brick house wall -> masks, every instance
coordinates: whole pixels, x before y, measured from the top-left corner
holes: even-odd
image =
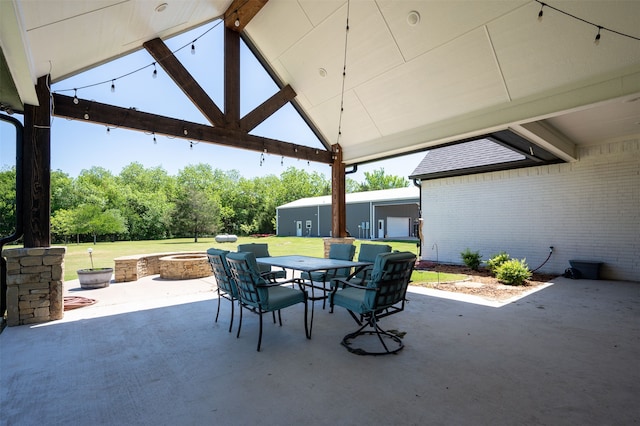
[[[554,254],[540,272],[561,273],[569,266],[569,259],[602,261],[601,278],[620,280],[640,280],[640,138],[579,148],[577,162],[422,181],[422,202],[424,243],[422,253],[422,260],[437,260],[444,263],[461,263],[460,252],[467,248],[480,251],[484,260],[502,250],[517,258],[526,258],[531,269],[538,267],[547,257],[550,246],[554,246]]]

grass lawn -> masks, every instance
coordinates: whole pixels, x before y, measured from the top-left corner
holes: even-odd
[[[232,251],[236,251],[238,244],[257,242],[269,244],[269,251],[272,256],[295,254],[322,257],[324,253],[323,238],[289,237],[280,237],[272,236],[263,238],[245,237],[239,237],[236,243],[217,243],[213,237],[207,238],[199,238],[197,243],[194,243],[193,238],[185,239],[175,239],[148,241],[123,241],[117,242],[84,243],[78,244],[72,243],[64,245],[67,249],[65,260],[65,281],[77,279],[76,271],[79,269],[92,268],[87,248],[93,248],[93,264],[94,268],[105,267],[114,267],[114,258],[127,255],[190,251],[205,251],[209,248],[213,247]],[[406,251],[417,253],[418,248],[414,242],[380,242],[380,244],[390,244],[393,250]],[[364,240],[355,242],[356,248],[356,258],[361,243],[377,243]]]

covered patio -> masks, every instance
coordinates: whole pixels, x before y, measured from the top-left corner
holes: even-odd
[[[2,348],[0,375],[3,424],[477,424],[570,424],[574,425],[631,424],[640,421],[637,396],[640,392],[640,297],[638,283],[556,278],[549,287],[500,307],[481,305],[470,299],[456,300],[438,297],[423,288],[411,287],[406,312],[383,319],[384,328],[405,331],[405,349],[393,357],[363,357],[350,354],[339,343],[343,335],[356,327],[346,311],[338,309],[333,314],[317,309],[312,340],[304,338],[301,306],[283,313],[283,327],[266,322],[262,352],[255,352],[258,322],[256,315],[246,315],[240,339],[227,331],[231,305],[223,300],[220,321],[215,324],[215,280],[211,278],[171,282],[152,275],[133,283],[113,283],[106,289],[80,291],[77,281],[65,282],[65,294],[95,298],[99,303],[65,312],[64,319],[39,325],[6,328],[0,337]]]

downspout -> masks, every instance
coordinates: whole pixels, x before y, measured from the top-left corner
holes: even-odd
[[[419,243],[418,256],[421,260],[422,252],[422,227],[423,223],[422,212],[422,195],[421,180],[418,178],[413,178],[413,185],[419,188],[419,220],[418,233]]]
[[[22,141],[23,137],[23,126],[17,119],[0,114],[0,120],[8,122],[14,126],[16,130],[16,195],[15,199],[16,209],[16,223],[15,232],[11,235],[0,238],[0,254],[1,254],[5,244],[15,241],[22,237],[23,233],[23,209],[24,205],[23,200],[23,145]],[[5,259],[0,255],[0,268],[2,272],[0,275],[0,314],[4,315],[7,307],[7,301],[6,297],[7,289],[7,265]]]

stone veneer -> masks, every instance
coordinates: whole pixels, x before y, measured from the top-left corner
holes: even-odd
[[[349,237],[337,238],[329,237],[327,238],[323,238],[324,242],[324,257],[327,258],[329,257],[329,253],[331,244],[335,243],[348,244],[352,244],[356,241],[354,237]]]
[[[62,318],[64,314],[63,292],[64,262],[66,247],[51,247],[47,248],[31,248],[9,249],[3,250],[2,255],[7,260],[7,325],[12,326],[45,322]]]

